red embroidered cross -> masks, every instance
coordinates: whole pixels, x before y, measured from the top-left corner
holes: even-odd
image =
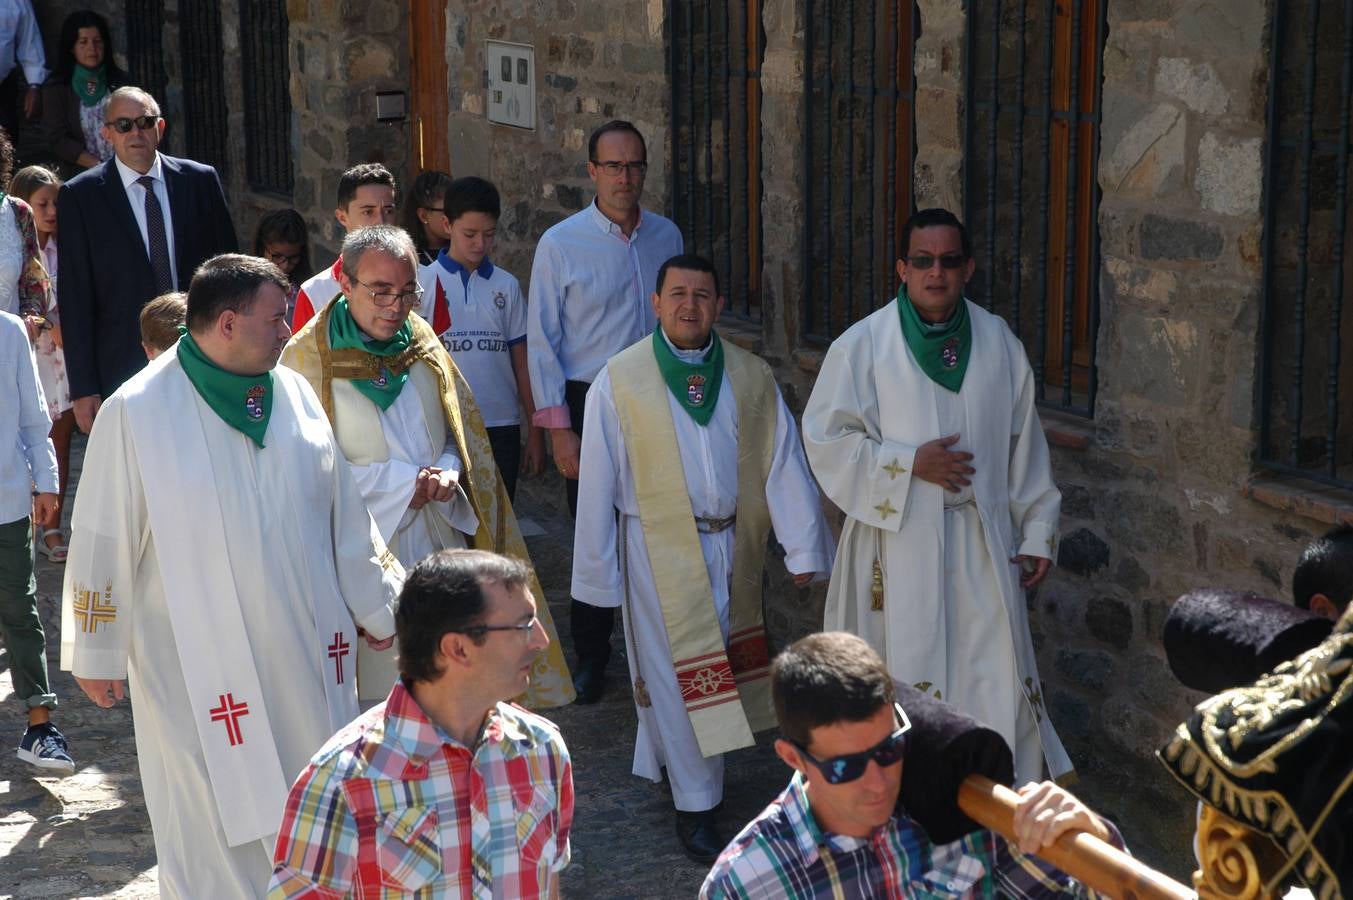
[[[344,684],[343,661],[342,657],[348,655],[350,646],[344,639],[341,632],[335,632],[334,642],[327,648],[329,657],[335,660],[336,674],[336,683]]]
[[[219,706],[209,711],[210,716],[212,721],[225,721],[230,746],[235,746],[244,742],[238,720],[249,712],[247,704],[242,702],[237,703],[231,693],[218,696]]]

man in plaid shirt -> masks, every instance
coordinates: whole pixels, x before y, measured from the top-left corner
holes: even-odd
[[[773,700],[783,737],[775,742],[776,754],[796,771],[788,787],[726,847],[705,880],[699,897],[710,900],[792,898],[881,898],[925,898],[1094,896],[1092,892],[1042,861],[1027,855],[1049,845],[1067,830],[1081,829],[1123,848],[1118,831],[1053,782],[1025,785],[1015,820],[1018,848],[991,832],[979,830],[949,844],[933,846],[921,827],[898,806],[906,732],[911,726],[896,699],[894,684],[883,662],[865,641],[851,634],[827,632],[804,637],[782,653],[772,665]]]
[[[570,860],[569,832],[573,816],[573,786],[569,754],[554,724],[506,701],[525,691],[534,662],[549,642],[528,587],[530,569],[519,560],[477,550],[446,550],[426,558],[413,569],[403,587],[396,616],[400,677],[385,701],[349,724],[321,749],[290,790],[275,850],[269,898],[392,898],[412,895],[463,898],[558,898],[558,874]]]

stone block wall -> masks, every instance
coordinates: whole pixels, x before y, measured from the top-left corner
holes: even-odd
[[[1161,643],[1162,622],[1173,598],[1195,587],[1215,584],[1288,600],[1292,567],[1305,543],[1327,524],[1279,511],[1248,496],[1244,486],[1254,474],[1257,329],[1263,293],[1260,252],[1269,4],[1261,1],[1169,3],[1128,0],[1109,3],[1099,170],[1101,255],[1097,400],[1083,446],[1054,448],[1054,469],[1064,495],[1062,544],[1055,573],[1031,600],[1031,618],[1050,712],[1078,767],[1083,795],[1120,822],[1133,850],[1180,877],[1190,870],[1191,804],[1151,755],[1200,697],[1176,684],[1165,663]],[[1045,417],[1054,429],[1074,427]]]
[[[665,4],[659,0],[589,3],[578,0],[519,0],[507,3],[469,0],[448,5],[447,50],[450,152],[453,176],[478,175],[496,183],[504,203],[494,253],[494,261],[516,275],[527,289],[536,240],[547,228],[585,206],[594,194],[586,169],[588,136],[595,127],[612,118],[632,120],[645,136],[650,166],[643,197],[644,206],[666,214],[670,213],[670,93],[666,73]],[[489,122],[486,115],[486,43],[492,39],[532,45],[535,57],[536,128],[531,131]]]

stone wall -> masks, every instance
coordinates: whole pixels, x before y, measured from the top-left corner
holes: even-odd
[[[660,0],[590,3],[577,0],[522,0],[510,3],[467,0],[448,5],[447,47],[449,126],[452,174],[483,176],[498,185],[504,203],[493,258],[527,287],[536,240],[546,229],[589,203],[594,190],[586,172],[587,138],[593,128],[614,117],[633,121],[646,138],[650,166],[643,199],[644,206],[669,214],[670,160],[669,91],[665,65],[664,3]],[[504,40],[533,46],[536,65],[536,128],[531,131],[489,122],[485,113],[487,40]]]
[[[1269,4],[1261,1],[1169,3],[1129,1],[1109,3],[1099,170],[1101,250],[1097,404],[1085,438],[1054,449],[1054,468],[1065,499],[1059,567],[1034,599],[1031,611],[1049,709],[1081,772],[1083,794],[1120,821],[1134,851],[1182,876],[1188,869],[1191,804],[1150,756],[1200,697],[1177,685],[1166,666],[1161,645],[1162,623],[1171,600],[1192,588],[1213,584],[1287,599],[1291,569],[1304,544],[1325,525],[1250,500],[1244,488],[1254,471],[1256,339],[1262,292],[1260,246]]]

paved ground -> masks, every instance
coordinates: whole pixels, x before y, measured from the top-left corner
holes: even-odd
[[[58,672],[60,568],[39,557],[38,583],[55,689],[63,701],[55,719],[70,740],[78,771],[66,779],[39,778],[12,754],[22,732],[21,711],[13,698],[6,654],[0,654],[0,794],[0,897],[45,898],[95,897],[150,898],[157,896],[154,846],[140,788],[129,706],[102,711],[85,699],[68,673]],[[553,711],[574,756],[577,807],[572,862],[563,879],[563,894],[575,898],[694,898],[705,870],[682,857],[673,830],[670,798],[664,788],[629,774],[635,721],[621,658],[613,662],[608,692],[600,704]],[[557,623],[566,624],[571,551],[571,521],[549,500],[563,495],[560,485],[547,483],[522,487],[521,512],[544,532],[527,540]],[[723,817],[729,836],[783,786],[787,772],[764,744],[729,756]],[[78,441],[72,466],[78,471],[82,443]]]

